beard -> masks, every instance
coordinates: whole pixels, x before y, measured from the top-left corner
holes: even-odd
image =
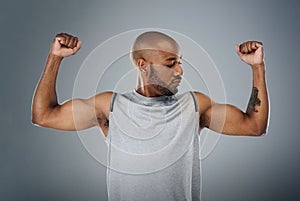
[[[150,66],[150,68],[151,68],[149,80],[149,85],[150,85],[158,91],[163,95],[167,96],[171,96],[177,93],[178,91],[178,89],[176,88],[171,88],[170,84],[167,84],[158,77],[157,73],[153,67],[152,63]]]

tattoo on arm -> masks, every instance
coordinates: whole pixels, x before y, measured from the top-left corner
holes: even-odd
[[[256,104],[257,105],[259,106],[261,105],[261,101],[258,97],[258,92],[259,92],[257,88],[255,87],[253,87],[252,93],[250,98],[247,110],[249,112],[257,112],[259,111],[255,109]]]

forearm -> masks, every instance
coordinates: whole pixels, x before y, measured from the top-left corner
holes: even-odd
[[[230,135],[249,136],[259,136],[265,133],[267,128],[268,121],[269,107],[269,103],[266,82],[265,73],[264,54],[263,47],[261,42],[252,41],[248,41],[240,45],[236,45],[236,50],[242,61],[251,66],[253,74],[253,87],[251,96],[248,105],[246,112],[243,111],[236,107],[232,105],[226,104],[219,104],[215,103],[211,105],[202,117],[205,126],[215,131]]]
[[[260,135],[266,132],[268,121],[269,108],[269,104],[267,88],[265,76],[265,66],[266,65],[262,64],[258,66],[252,66],[253,72],[253,87],[252,91],[246,112],[247,117],[250,121],[253,126],[252,129],[253,127],[254,132]]]
[[[35,122],[39,121],[56,106],[58,106],[58,104],[56,92],[56,80],[60,64],[63,58],[50,53],[48,56],[43,74],[42,75],[36,89],[33,100],[32,109],[32,121]]]

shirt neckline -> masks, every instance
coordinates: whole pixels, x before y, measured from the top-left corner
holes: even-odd
[[[142,95],[135,90],[137,89],[133,89],[133,93],[138,99],[150,102],[154,102],[167,101],[174,100],[175,95],[167,96],[164,95],[156,97],[147,97],[143,95]]]

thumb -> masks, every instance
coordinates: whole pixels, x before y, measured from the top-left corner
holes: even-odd
[[[64,44],[65,40],[65,38],[64,37],[56,36],[55,38],[55,42],[58,42],[60,44]]]
[[[236,52],[239,52],[239,46],[240,45],[236,44],[235,45]]]
[[[53,43],[52,47],[56,49],[58,49],[62,46],[61,45],[63,39],[59,37],[56,37],[53,42]]]

